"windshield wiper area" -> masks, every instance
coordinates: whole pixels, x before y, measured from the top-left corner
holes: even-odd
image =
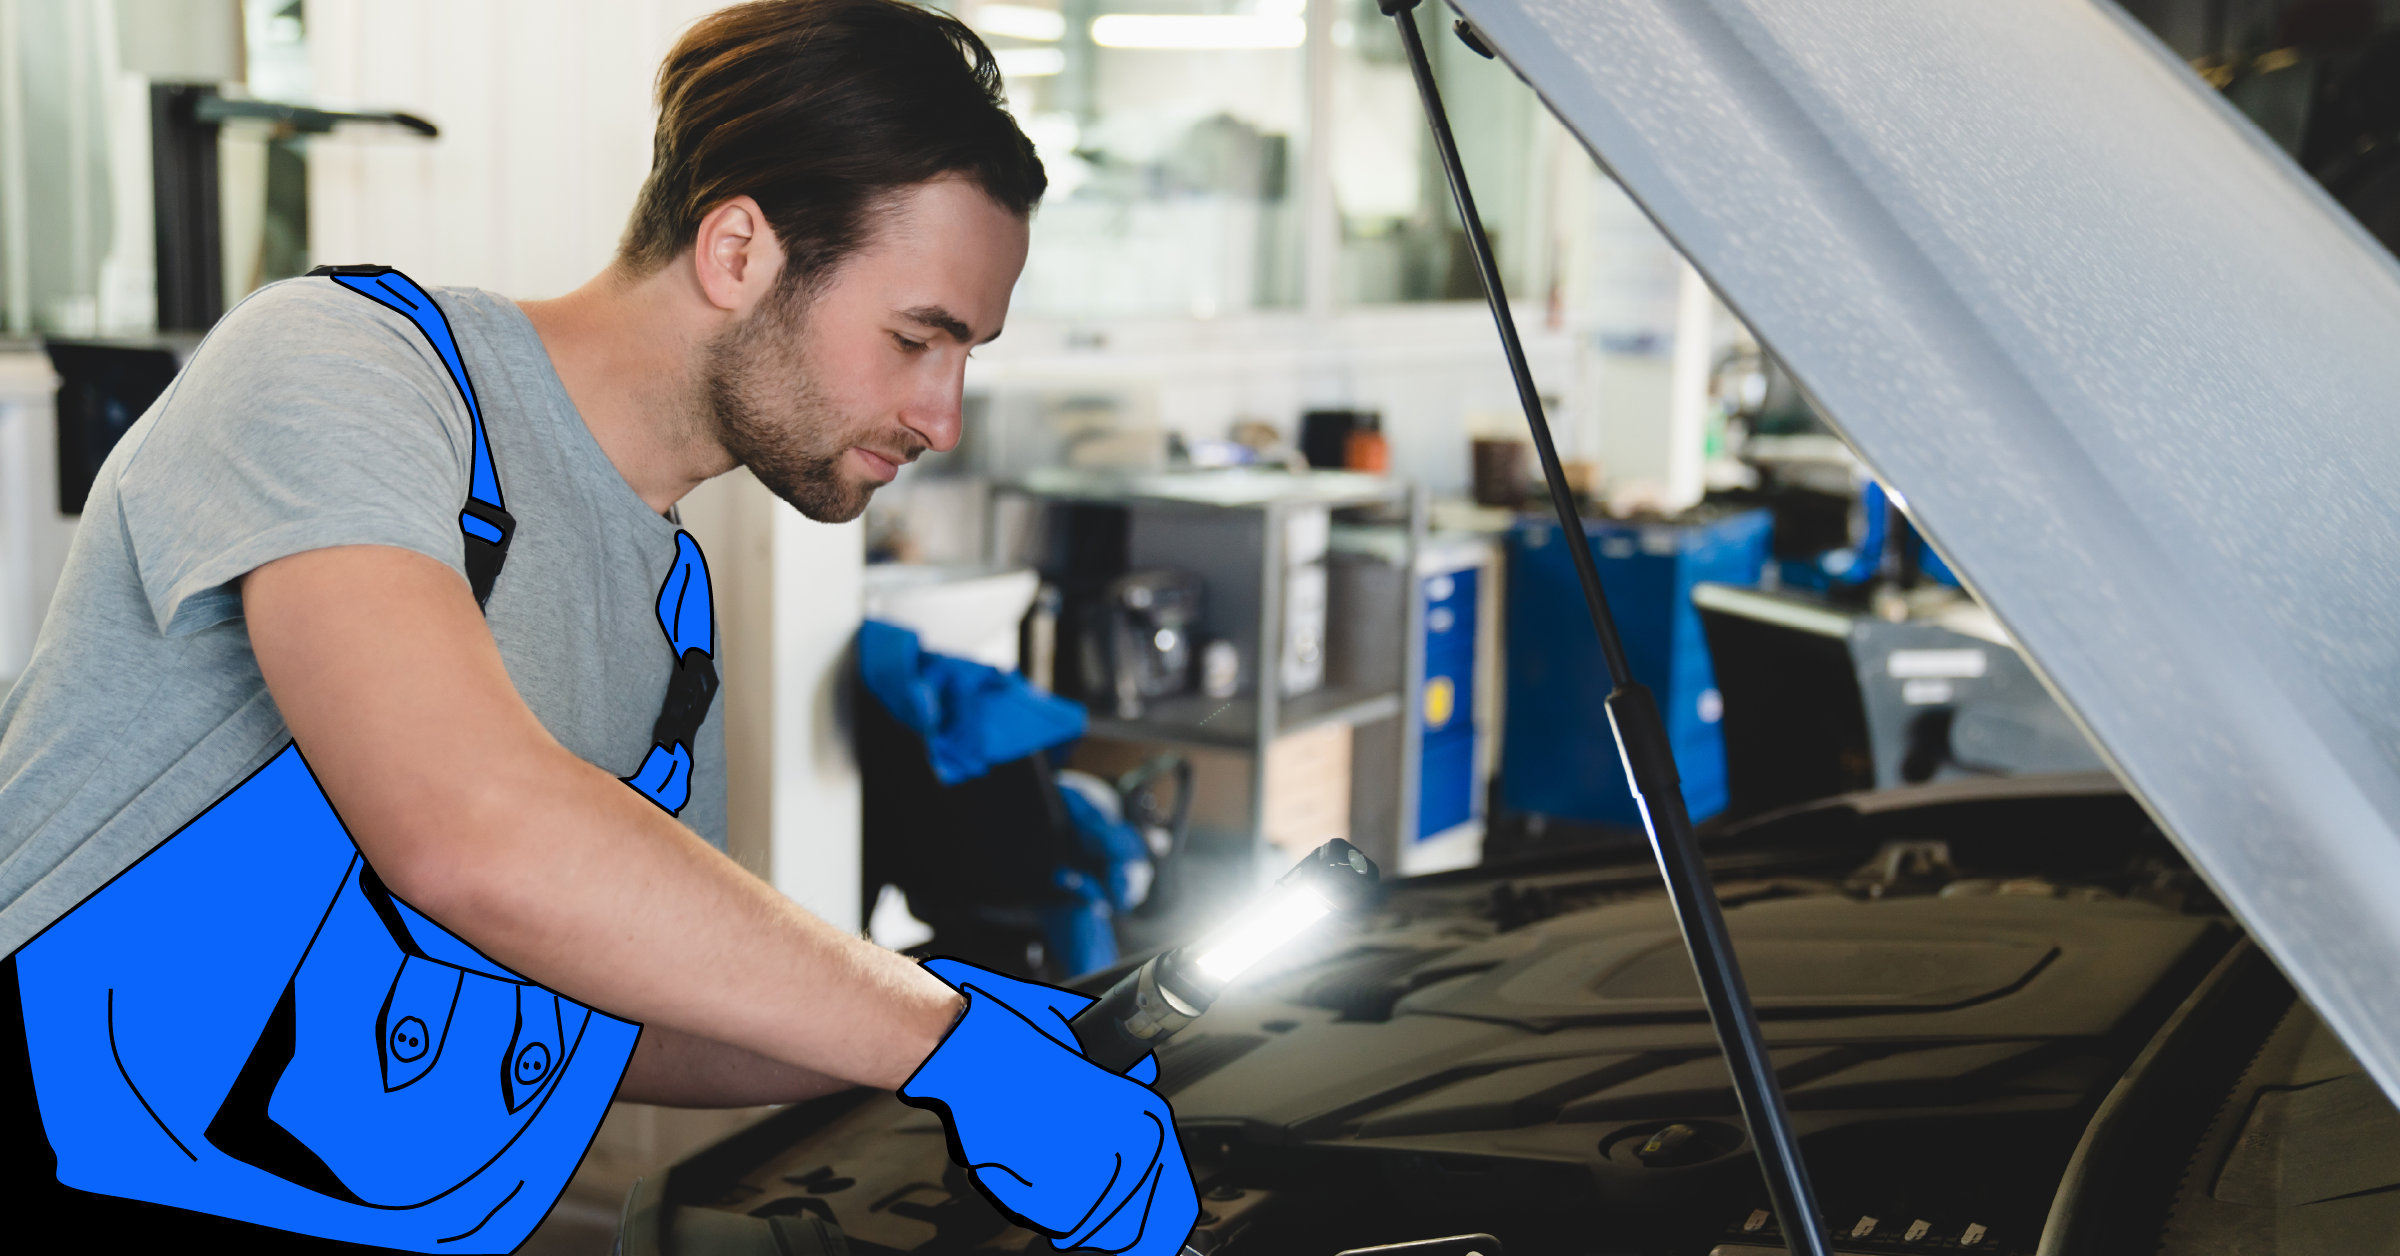
[[[1650,691],[1633,679],[1588,543],[1568,545],[1612,686],[1606,708],[1626,772],[1663,876],[1764,1175],[1780,1233],[1795,1256],[1830,1256],[1830,1248],[1784,1099],[1685,805],[1666,728]],[[1586,533],[1554,444],[1413,14],[1419,0],[1379,0],[1380,9],[1398,28],[1479,277],[1483,285],[1527,421],[1552,504],[1567,535],[1580,542]],[[1473,51],[1490,58],[1495,51],[1462,19],[1457,32]]]

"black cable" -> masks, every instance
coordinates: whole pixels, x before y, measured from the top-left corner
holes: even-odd
[[[1783,1096],[1683,799],[1666,727],[1648,690],[1632,678],[1590,551],[1590,545],[1555,448],[1413,15],[1418,0],[1378,0],[1381,10],[1396,21],[1437,148],[1527,418],[1552,502],[1567,540],[1613,687],[1606,706],[1621,758],[1644,819],[1766,1179],[1773,1209],[1788,1249],[1799,1256],[1830,1256],[1830,1249]]]

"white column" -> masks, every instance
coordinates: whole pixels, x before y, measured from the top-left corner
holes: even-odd
[[[1697,503],[1704,494],[1705,420],[1709,376],[1714,348],[1714,296],[1697,270],[1679,259],[1679,278],[1671,374],[1664,507],[1671,512]]]
[[[1336,0],[1310,0],[1307,9],[1307,32],[1305,44],[1306,139],[1303,146],[1300,183],[1303,230],[1301,253],[1303,310],[1308,317],[1321,323],[1334,317],[1338,303],[1340,234],[1340,212],[1334,192],[1332,147],[1336,136],[1335,78],[1338,54],[1333,42],[1333,30],[1339,8]]]
[[[19,0],[0,0],[0,271],[5,271],[5,331],[20,335],[32,330],[30,275],[29,182],[25,153],[26,110],[22,83]]]
[[[827,525],[811,522],[774,496],[744,469],[696,488],[679,506],[680,517],[708,554],[720,640],[728,799],[728,855],[818,915],[849,931],[860,930],[861,806],[848,706],[856,630],[863,616],[863,524]]]
[[[853,753],[847,679],[854,665],[854,638],[863,613],[864,524],[819,525],[777,502],[772,525],[774,660],[771,769],[771,880],[778,890],[843,930],[861,931],[861,808],[859,775]]]
[[[0,697],[22,670],[36,641],[74,535],[77,518],[58,511],[54,401],[58,381],[45,354],[36,351],[0,353]]]

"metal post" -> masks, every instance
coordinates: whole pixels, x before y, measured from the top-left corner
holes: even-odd
[[[1631,676],[1573,495],[1565,479],[1487,237],[1480,221],[1412,12],[1419,0],[1378,0],[1381,10],[1396,21],[1450,188],[1513,375],[1552,502],[1566,538],[1613,688],[1605,707],[1727,1063],[1788,1251],[1800,1256],[1831,1256],[1828,1243],[1779,1085],[1680,791],[1666,727],[1648,690]]]

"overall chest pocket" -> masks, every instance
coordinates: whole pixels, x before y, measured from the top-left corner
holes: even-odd
[[[537,1115],[579,1046],[590,1011],[501,969],[390,896],[363,860],[354,857],[311,942],[208,1129],[208,1139],[231,1156],[335,1198],[382,1208],[418,1207],[466,1182],[506,1151]]]

